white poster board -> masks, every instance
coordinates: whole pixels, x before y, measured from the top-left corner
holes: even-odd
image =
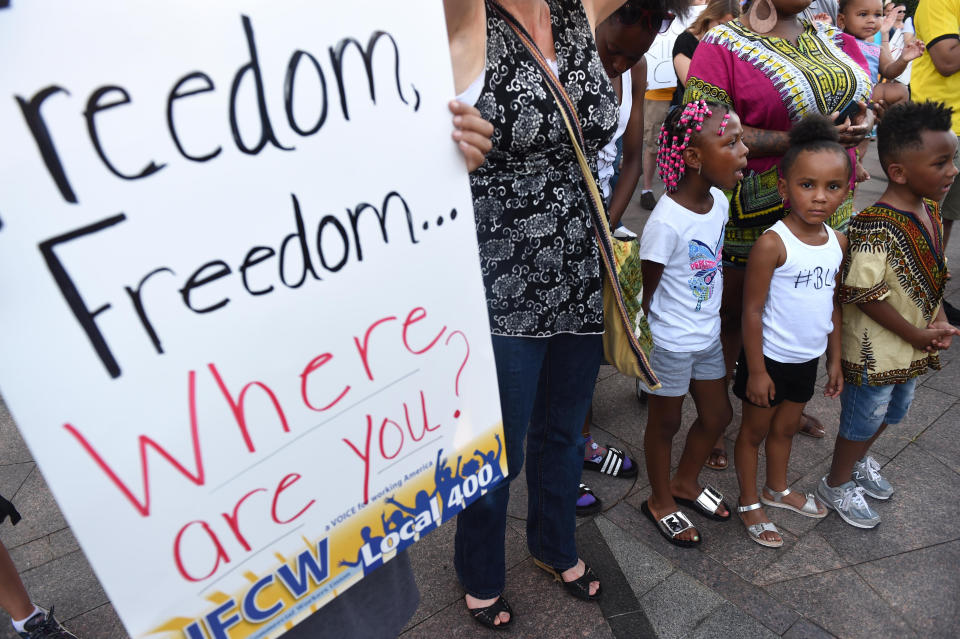
[[[645,55],[647,62],[647,90],[662,88],[676,88],[677,80],[676,74],[673,64],[673,49],[677,36],[693,24],[706,7],[706,5],[694,5],[689,7],[687,17],[683,19],[675,19],[667,32],[656,36],[650,48]]]
[[[451,139],[453,88],[440,2],[261,0],[144,2],[16,0],[0,13],[0,168],[4,177],[0,209],[0,389],[62,510],[131,636],[204,638],[277,636],[450,517],[499,481],[506,471],[494,369],[468,182],[463,160]]]

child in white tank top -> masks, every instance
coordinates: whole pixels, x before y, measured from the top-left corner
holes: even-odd
[[[829,397],[839,397],[843,382],[840,360],[840,309],[836,295],[838,275],[846,248],[846,238],[824,224],[847,197],[851,166],[832,122],[821,116],[808,116],[790,131],[791,145],[782,162],[779,189],[789,213],[760,237],[749,255],[744,287],[743,342],[733,391],[742,401],[742,422],[735,449],[735,462],[741,491],[738,510],[751,539],[767,547],[782,547],[783,540],[760,506],[783,508],[807,517],[822,518],[828,511],[812,494],[794,493],[787,486],[787,468],[793,437],[800,428],[802,409],[813,395],[819,358],[826,352],[828,379],[824,394]],[[757,477],[759,445],[764,442],[767,462],[766,485],[758,496]]]

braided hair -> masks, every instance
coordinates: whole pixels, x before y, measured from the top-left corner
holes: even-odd
[[[701,132],[704,121],[713,115],[714,109],[721,108],[726,112],[716,135],[723,135],[731,110],[727,105],[702,99],[687,103],[682,109],[679,105],[672,107],[661,127],[658,143],[657,161],[658,173],[668,192],[672,193],[676,191],[685,173],[685,163],[683,159],[683,152],[697,136]]]

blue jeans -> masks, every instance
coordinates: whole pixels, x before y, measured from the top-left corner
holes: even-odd
[[[526,439],[528,498],[527,533],[528,548],[534,557],[560,571],[576,566],[578,558],[574,536],[579,482],[583,463],[582,427],[591,401],[602,354],[601,336],[561,334],[544,338],[492,336],[497,373],[509,474],[505,480],[458,515],[455,542],[454,564],[459,580],[467,593],[481,599],[494,598],[503,592],[505,581],[504,544],[510,481],[517,476],[524,462],[524,444]]]
[[[904,419],[914,397],[916,378],[903,383],[876,386],[851,384],[845,383],[840,397],[841,403],[840,425],[838,435],[843,438],[852,441],[865,441],[873,437],[883,423],[890,425],[898,424]]]

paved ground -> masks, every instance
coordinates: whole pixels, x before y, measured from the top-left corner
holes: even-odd
[[[525,496],[522,480],[513,485],[507,542],[507,595],[518,616],[507,636],[530,638],[625,638],[850,637],[955,637],[960,619],[960,438],[960,356],[948,350],[943,370],[923,377],[907,421],[886,431],[873,450],[898,491],[889,502],[876,505],[883,522],[872,531],[854,530],[832,514],[822,521],[773,510],[769,515],[785,534],[785,547],[773,551],[752,543],[736,519],[720,524],[692,515],[704,538],[701,550],[681,550],[663,541],[638,509],[649,493],[642,462],[642,437],[647,411],[636,399],[633,382],[604,366],[597,380],[593,431],[598,440],[618,444],[640,460],[641,472],[635,480],[603,478],[592,472],[585,478],[605,502],[604,513],[579,522],[579,550],[603,578],[604,596],[600,604],[576,601],[532,564],[524,539]],[[60,513],[7,412],[0,401],[0,493],[13,499],[25,518],[18,526],[0,525],[0,537],[10,550],[34,599],[42,605],[56,604],[58,612],[81,637],[111,639],[127,636]],[[411,552],[421,594],[421,605],[402,638],[406,639],[494,636],[467,618],[452,567],[453,526],[447,525],[413,548]],[[840,403],[815,395],[810,408],[829,428],[823,441],[801,437],[795,442],[790,479],[795,489],[811,490],[828,467]],[[874,158],[867,166],[875,178],[861,187],[857,198],[860,208],[874,201],[885,186]],[[736,501],[736,480],[733,468],[723,472],[704,470],[701,477]],[[634,204],[624,220],[635,230],[640,231],[647,214]],[[948,299],[960,307],[959,276],[948,287]],[[736,416],[727,434],[731,447],[739,424],[738,401],[734,401]],[[960,264],[960,242],[955,240],[947,255]],[[9,625],[0,621],[0,639],[14,636]],[[682,437],[678,437],[673,459],[677,462]],[[687,406],[687,425],[692,421],[692,406]]]

